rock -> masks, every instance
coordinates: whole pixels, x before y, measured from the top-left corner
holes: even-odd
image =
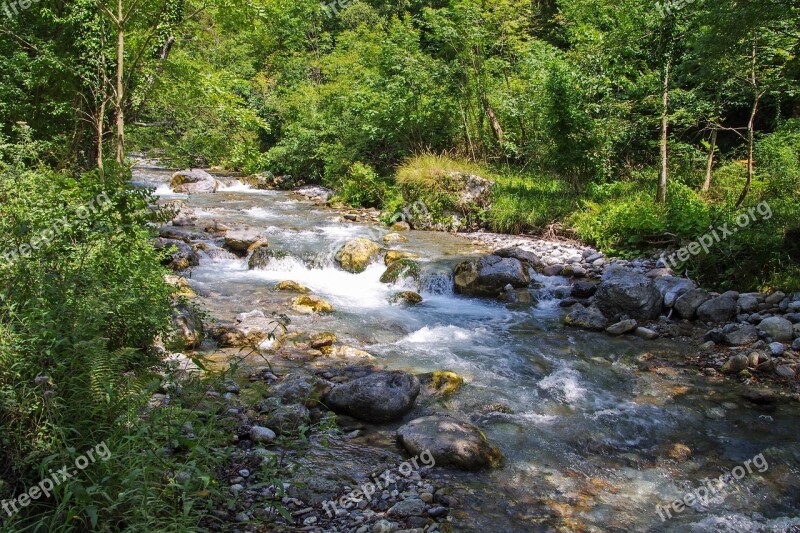
[[[348,242],[339,249],[335,255],[335,260],[343,270],[353,273],[360,273],[366,270],[367,266],[378,257],[381,250],[381,246],[374,242],[363,238],[359,238]]]
[[[200,347],[204,338],[204,327],[201,319],[194,309],[187,305],[182,303],[178,303],[172,306],[172,321],[175,334],[185,349],[196,349]]]
[[[336,412],[349,415],[360,420],[378,423],[387,422],[399,419],[411,409],[420,391],[420,382],[415,376],[401,371],[382,371],[336,386],[329,392],[325,399],[327,407]]]
[[[194,211],[190,208],[184,207],[180,209],[180,210],[172,220],[171,224],[176,227],[192,226],[197,223],[198,219]]]
[[[330,198],[334,196],[334,191],[325,187],[308,185],[297,189],[294,192],[299,195],[303,196],[317,203],[327,203]]]
[[[675,300],[674,309],[679,317],[689,320],[696,318],[697,310],[701,305],[710,299],[710,295],[704,289],[691,289],[680,296]]]
[[[595,295],[595,305],[607,316],[614,317],[622,315],[626,315],[630,318],[647,320],[656,318],[660,315],[663,304],[663,298],[652,280],[640,274],[622,269],[609,269],[604,276]]]
[[[566,277],[586,277],[586,269],[581,266],[577,264],[570,264],[565,266],[561,274]]]
[[[154,242],[154,247],[158,250],[170,250],[169,254],[161,261],[172,270],[177,271],[185,270],[193,266],[199,266],[199,257],[195,249],[188,244],[179,240],[158,238]]]
[[[632,319],[628,319],[616,323],[606,328],[606,332],[611,335],[618,336],[633,331],[637,328],[637,321]]]
[[[597,285],[593,283],[589,282],[575,282],[571,287],[571,291],[570,296],[580,299],[589,298],[595,294],[597,290]]]
[[[728,321],[734,317],[736,313],[737,304],[737,300],[733,298],[723,297],[720,296],[706,301],[697,308],[697,313],[698,319],[707,322],[719,323]]]
[[[216,192],[219,186],[219,182],[214,177],[204,170],[195,169],[181,171],[174,173],[170,185],[173,191],[177,193],[195,194],[204,193],[212,193]]]
[[[248,259],[248,267],[250,270],[259,269],[266,269],[273,259],[279,260],[289,257],[290,253],[265,247],[260,247],[255,249]]]
[[[658,338],[659,334],[656,332],[650,329],[642,327],[637,327],[634,333],[635,336],[648,340],[652,340]]]
[[[655,279],[654,282],[657,288],[664,298],[664,305],[668,308],[672,308],[679,297],[689,291],[697,288],[695,283],[688,279],[670,276],[663,276]]]
[[[739,296],[737,304],[741,312],[746,313],[751,313],[757,310],[759,303],[758,299],[753,296],[744,294]]]
[[[417,186],[399,185],[404,198],[411,204],[410,208],[403,210],[407,220],[414,229],[423,230],[455,231],[478,227],[482,222],[485,211],[490,207],[492,199],[492,191],[494,183],[490,180],[471,174],[453,171],[443,171],[434,176],[435,182],[435,195],[446,195],[449,206],[443,210],[428,210],[420,200]],[[417,207],[422,204],[422,208]]]
[[[395,523],[389,521],[384,519],[379,519],[372,527],[372,533],[394,533],[399,529]]]
[[[657,268],[648,271],[645,275],[647,277],[653,279],[672,276],[673,273],[672,269],[665,267]]]
[[[391,304],[412,305],[410,306],[417,305],[423,301],[423,297],[416,292],[412,291],[403,291],[394,294],[390,296],[389,301]]]
[[[775,369],[775,374],[781,378],[790,379],[794,380],[796,376],[796,372],[795,369],[787,365],[778,365]]]
[[[310,417],[310,412],[307,407],[301,404],[290,404],[292,405],[281,406],[270,413],[265,422],[279,435],[285,435],[297,433],[303,425],[308,424]]]
[[[786,294],[780,291],[776,291],[770,295],[765,299],[765,303],[771,305],[778,305],[785,297],[786,299]]]
[[[408,231],[412,228],[410,226],[407,222],[403,221],[399,221],[392,224],[392,225],[390,229],[393,231],[397,232],[404,231]]]
[[[394,284],[407,280],[411,280],[414,286],[418,286],[421,278],[421,269],[419,263],[411,259],[399,259],[390,263],[385,271],[380,278],[380,283],[389,283]]]
[[[297,312],[303,314],[326,313],[332,313],[334,310],[330,303],[318,296],[307,294],[296,297],[292,301],[292,308]]]
[[[463,378],[454,372],[442,370],[432,372],[420,375],[418,377],[423,388],[423,392],[428,396],[432,396],[447,397],[459,391],[464,382]]]
[[[455,292],[472,296],[498,297],[502,292],[505,286],[509,284],[516,288],[520,288],[529,285],[530,279],[526,270],[518,259],[510,258],[503,258],[493,255],[475,259],[470,259],[459,264],[454,271]]]
[[[482,432],[474,425],[459,420],[451,416],[439,414],[415,419],[397,430],[398,442],[413,456],[428,450],[438,466],[451,465],[464,470],[476,470],[488,467],[496,467],[501,463],[502,457],[498,449],[489,444]]]
[[[270,396],[278,398],[285,404],[293,404],[300,403],[310,408],[317,406],[330,390],[330,384],[315,377],[302,374],[291,374],[286,376],[282,382],[274,386],[270,392]]]
[[[731,331],[724,334],[721,341],[730,346],[742,346],[751,344],[757,341],[759,337],[759,333],[756,327],[748,324],[737,327]]]
[[[287,280],[279,282],[275,287],[275,290],[280,291],[294,292],[299,293],[306,294],[310,293],[310,289],[307,287],[294,281]]]
[[[385,265],[389,265],[393,262],[402,259],[416,259],[420,257],[414,253],[395,250],[390,250],[386,252],[384,259]]]
[[[722,366],[721,371],[726,374],[735,374],[740,372],[748,368],[748,357],[743,354],[738,354],[728,359]]]
[[[800,337],[799,337],[795,339],[792,345],[792,350],[798,352],[800,352]]]
[[[320,349],[324,347],[331,346],[337,342],[338,340],[337,336],[334,333],[326,332],[316,334],[311,340],[310,343],[310,347],[313,349]]]
[[[386,235],[382,240],[386,243],[391,243],[406,242],[409,240],[404,236],[398,233],[394,232]]]
[[[346,345],[332,347],[328,346],[322,348],[323,354],[328,357],[343,359],[367,360],[371,360],[375,359],[372,355],[365,351]]]
[[[425,504],[420,498],[408,498],[410,499],[403,500],[390,507],[387,513],[388,516],[400,518],[407,518],[411,516],[422,516],[425,510]]]
[[[758,329],[773,340],[780,342],[788,342],[792,341],[793,335],[793,326],[789,321],[781,317],[769,317],[762,320],[758,325]]]
[[[263,239],[259,232],[254,229],[241,229],[228,232],[224,239],[224,246],[233,253],[241,257],[246,256],[253,246],[258,243],[264,247],[268,247],[267,241]]]
[[[785,353],[786,349],[785,345],[779,342],[774,342],[767,345],[770,352],[773,357],[777,357],[781,356]]]
[[[557,276],[561,275],[561,274],[564,269],[564,265],[560,264],[551,265],[547,266],[542,269],[542,274],[546,276]]]
[[[565,324],[576,327],[580,327],[586,329],[598,331],[604,330],[608,326],[608,321],[600,310],[593,306],[588,308],[580,304],[576,304],[565,318]]]
[[[745,391],[742,395],[742,397],[755,404],[760,405],[768,405],[776,403],[778,400],[778,396],[775,392],[768,389],[752,389]]]
[[[260,426],[252,426],[249,432],[249,437],[251,441],[258,443],[268,443],[273,441],[277,436],[275,432],[268,428]]]
[[[496,251],[492,254],[504,258],[511,258],[516,259],[535,268],[542,265],[542,261],[540,257],[534,253],[518,247],[510,247],[508,248],[504,248]]]

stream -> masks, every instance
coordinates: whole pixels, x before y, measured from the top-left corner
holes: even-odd
[[[390,247],[419,254],[423,267],[422,304],[414,307],[392,306],[387,298],[399,289],[378,282],[386,266],[378,262],[359,275],[337,269],[332,256],[341,245],[357,236],[379,241],[390,231],[383,226],[346,222],[339,212],[315,204],[291,192],[255,190],[230,179],[216,194],[180,195],[169,189],[170,171],[140,164],[134,171],[134,183],[154,188],[161,201],[181,200],[196,210],[197,226],[179,229],[199,233],[214,219],[232,228],[247,226],[262,230],[273,249],[289,252],[289,257],[272,261],[266,270],[248,270],[247,262],[221,249],[219,240],[207,235],[207,250],[201,253],[200,265],[186,274],[211,316],[230,321],[239,313],[281,307],[287,297],[272,290],[277,281],[296,280],[330,302],[337,312],[323,316],[292,316],[291,329],[312,332],[334,331],[341,342],[369,352],[384,367],[418,373],[446,369],[465,377],[465,386],[439,408],[469,417],[502,452],[505,459],[502,468],[474,473],[448,472],[448,482],[457,485],[460,504],[450,512],[454,531],[800,531],[800,413],[796,402],[787,400],[761,407],[741,397],[748,385],[718,377],[708,377],[681,361],[694,347],[668,338],[651,341],[566,328],[561,324],[565,313],[552,293],[568,279],[537,276],[532,303],[514,304],[455,295],[448,273],[464,258],[490,252],[462,237],[440,232],[404,231],[409,240]],[[672,519],[662,520],[655,506],[667,506],[702,484],[703,478],[716,478],[760,454],[766,463],[758,463],[737,482],[727,484],[727,496],[672,513]],[[504,403],[513,414],[481,413],[482,406]],[[390,438],[369,440],[398,451]]]

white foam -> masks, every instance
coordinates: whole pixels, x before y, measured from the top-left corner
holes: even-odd
[[[580,376],[579,372],[571,368],[562,368],[539,381],[538,386],[544,390],[548,391],[558,398],[567,403],[572,405],[580,401],[585,397],[587,390],[580,385]]]
[[[446,326],[426,326],[418,330],[404,338],[400,342],[415,344],[445,343],[450,345],[453,341],[460,342],[472,341],[477,335],[485,335],[487,331],[483,328],[473,331],[452,325]]]
[[[231,193],[255,194],[260,195],[273,195],[277,194],[276,191],[256,189],[249,185],[238,180],[234,180],[228,185],[221,183],[216,192]]]

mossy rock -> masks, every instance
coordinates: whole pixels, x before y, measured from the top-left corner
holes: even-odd
[[[378,257],[382,247],[378,244],[365,238],[359,238],[348,242],[337,251],[335,256],[335,260],[343,270],[353,273],[359,273],[364,272],[370,263]]]
[[[386,270],[380,278],[380,282],[385,283],[395,283],[402,279],[409,278],[413,279],[415,283],[419,284],[421,277],[421,268],[418,262],[411,259],[400,259],[391,263],[390,263]]]
[[[309,288],[294,281],[287,280],[279,282],[276,286],[274,290],[283,291],[294,292],[306,294],[310,292]]]
[[[334,311],[332,305],[321,297],[313,295],[303,295],[297,297],[292,300],[292,306],[294,310],[302,314],[326,313],[330,313]]]
[[[248,266],[250,270],[259,269],[265,269],[273,259],[282,259],[291,255],[287,252],[264,247],[259,247],[253,251],[248,261]]]
[[[397,304],[416,305],[422,302],[423,298],[417,293],[413,291],[403,291],[392,295],[388,301],[392,304]]]
[[[417,259],[421,256],[410,252],[406,252],[397,250],[388,250],[384,258],[384,262],[387,266],[392,263],[398,260],[403,259]]]
[[[447,397],[459,391],[464,383],[464,378],[454,372],[445,370],[440,370],[418,376],[428,394],[432,396]]]
[[[394,232],[386,235],[382,240],[386,243],[391,243],[406,242],[409,240],[404,236],[398,233]]]

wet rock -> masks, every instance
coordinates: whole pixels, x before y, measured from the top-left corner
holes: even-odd
[[[637,328],[637,321],[632,319],[627,319],[616,323],[606,328],[606,332],[611,335],[618,336],[633,331]]]
[[[414,376],[405,372],[395,371],[389,372],[378,372],[334,387],[327,395],[325,399],[326,405],[335,412],[349,415],[360,420],[377,423],[386,422],[399,419],[411,409],[420,391],[420,381]]]
[[[177,193],[193,194],[206,193],[212,193],[216,192],[219,186],[219,182],[214,177],[204,170],[195,169],[181,171],[174,173],[170,185],[173,191]]]
[[[795,339],[792,345],[792,350],[798,352],[800,352],[800,337],[799,337]]]
[[[393,243],[406,242],[409,240],[404,236],[398,233],[394,232],[388,234],[383,238],[383,242],[388,243]]]
[[[501,463],[502,457],[499,450],[488,442],[483,434],[476,426],[447,415],[434,415],[415,419],[397,430],[398,441],[411,455],[418,455],[426,450],[430,452],[438,466],[450,465],[465,470],[476,470],[488,467],[496,467]]]
[[[561,274],[562,275],[568,277],[575,277],[579,278],[581,277],[585,277],[587,273],[586,269],[581,266],[577,264],[570,264],[565,266]]]
[[[278,398],[285,404],[293,404],[300,403],[310,408],[314,407],[320,403],[323,397],[327,394],[330,389],[330,384],[316,377],[300,374],[291,374],[285,377],[283,381],[272,388],[269,395],[273,397]]]
[[[397,232],[404,231],[408,231],[411,229],[409,224],[407,222],[401,221],[400,221],[393,223],[390,229],[393,231]]]
[[[366,270],[367,266],[378,257],[381,250],[381,246],[374,242],[363,238],[359,238],[348,242],[337,251],[335,256],[335,260],[343,270],[353,273],[360,273]]]
[[[741,346],[751,344],[757,341],[759,337],[759,333],[757,328],[749,324],[745,324],[737,327],[723,335],[722,342],[730,346]]]
[[[338,340],[337,336],[333,333],[329,332],[324,332],[317,334],[311,339],[310,344],[311,349],[322,349],[320,348],[331,346],[337,342]]]
[[[416,259],[420,257],[416,254],[409,252],[394,250],[388,250],[384,258],[384,262],[386,266],[390,265],[393,262],[402,259]]]
[[[530,279],[526,270],[518,259],[510,258],[502,258],[495,255],[491,255],[476,259],[470,259],[459,264],[454,271],[454,279],[455,289],[457,293],[474,296],[496,297],[501,294],[505,286],[509,284],[516,288],[520,288],[529,285]]]
[[[310,412],[303,404],[292,404],[291,405],[281,406],[270,413],[266,420],[266,424],[271,428],[279,435],[285,435],[297,433],[301,427],[309,422],[310,418]]]
[[[679,297],[688,292],[697,288],[695,283],[688,279],[669,276],[663,276],[655,279],[654,283],[664,299],[664,305],[668,308],[672,308]]]
[[[199,257],[195,249],[190,245],[179,240],[158,238],[154,242],[154,247],[158,250],[170,250],[168,255],[161,261],[173,271],[178,271],[185,270],[193,266],[199,266]]]
[[[454,372],[444,370],[440,370],[424,374],[418,376],[425,395],[430,396],[448,397],[459,391],[464,382],[463,378]]]
[[[258,443],[268,443],[273,441],[277,436],[275,432],[268,428],[260,426],[253,426],[249,432],[249,437],[251,441]]]
[[[728,321],[735,316],[737,305],[737,300],[733,298],[719,296],[706,301],[697,308],[697,313],[698,319],[707,322],[719,323]]]
[[[292,300],[292,309],[299,313],[303,314],[326,313],[330,313],[334,311],[332,305],[321,297],[314,295],[306,294],[297,297]]]
[[[760,405],[768,405],[776,403],[778,401],[778,397],[776,393],[768,389],[752,389],[745,391],[742,395],[742,397],[755,404]]]
[[[674,309],[679,317],[689,320],[696,318],[697,310],[701,305],[710,299],[708,292],[702,289],[691,289],[677,298],[674,304]]]
[[[542,264],[541,258],[536,254],[518,247],[511,247],[505,248],[496,251],[492,254],[503,258],[511,258],[516,259],[534,268],[540,267]]]
[[[663,297],[652,280],[638,273],[622,269],[609,269],[604,276],[595,295],[595,305],[606,315],[612,317],[626,315],[630,318],[647,320],[657,318],[660,314],[663,304]]]
[[[389,301],[391,304],[395,304],[410,305],[410,306],[417,305],[423,301],[423,297],[416,292],[412,291],[402,291],[394,294],[390,296]]]
[[[571,287],[571,291],[570,295],[574,298],[582,299],[585,298],[589,298],[595,294],[597,290],[597,285],[593,283],[589,282],[575,282]]]
[[[334,192],[330,189],[319,186],[308,186],[301,187],[295,190],[296,194],[303,196],[315,202],[324,204],[334,196]]]
[[[557,276],[561,275],[561,274],[564,269],[564,265],[560,264],[551,265],[547,266],[542,269],[542,274],[546,276]]]
[[[272,249],[267,247],[260,247],[255,249],[248,259],[248,267],[250,270],[259,269],[266,269],[272,260],[277,259],[282,259],[288,257],[290,254],[284,251]]]
[[[766,335],[775,341],[782,342],[788,342],[792,340],[793,336],[793,326],[789,321],[781,317],[767,317],[759,323],[758,328],[760,330]]]
[[[580,327],[586,329],[598,331],[604,330],[608,326],[608,321],[600,310],[594,307],[585,307],[581,304],[576,304],[565,318],[565,324],[576,327]]]
[[[224,242],[225,248],[237,255],[241,257],[246,256],[253,246],[258,243],[265,248],[269,244],[263,239],[258,230],[252,229],[239,229],[230,231],[225,235]]]
[[[641,338],[648,340],[652,340],[658,338],[659,334],[656,332],[650,329],[642,327],[637,327],[634,331],[634,335]]]
[[[310,292],[309,288],[299,283],[289,280],[279,282],[275,287],[275,290],[280,291],[294,292],[306,294]]]
[[[364,361],[376,359],[372,355],[365,351],[353,347],[351,346],[343,345],[341,346],[327,346],[322,348],[323,354],[327,357],[342,359],[348,359]]]
[[[204,330],[202,321],[200,317],[194,309],[187,305],[182,303],[178,303],[172,306],[172,321],[175,334],[183,346],[188,349],[196,349],[200,347],[204,338]]]
[[[409,280],[415,285],[419,285],[421,277],[421,269],[419,263],[411,259],[399,259],[390,263],[385,271],[380,278],[380,283],[389,283],[393,284]]]
[[[721,372],[728,374],[735,374],[739,372],[748,368],[748,357],[743,354],[737,354],[726,361],[721,368]]]

